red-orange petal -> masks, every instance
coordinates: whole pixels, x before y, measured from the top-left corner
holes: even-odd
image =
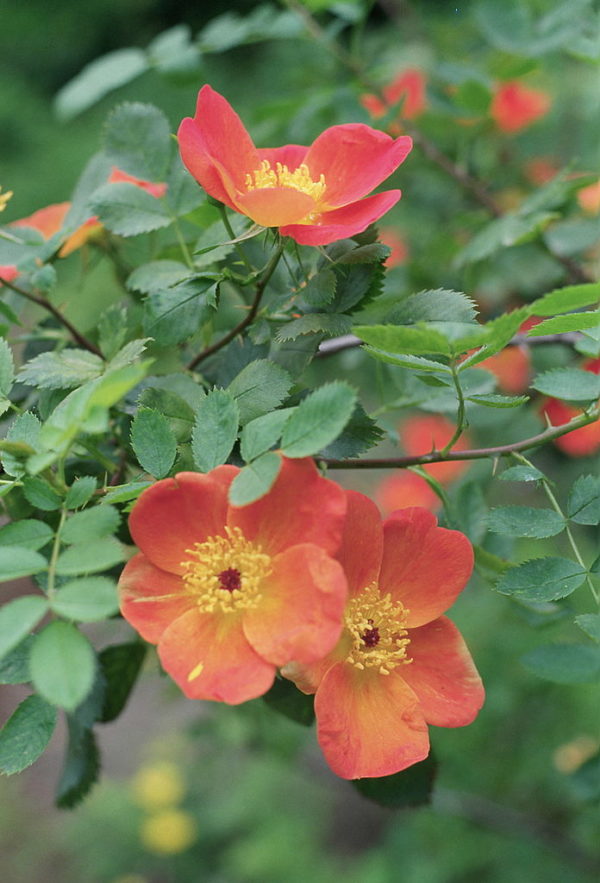
[[[261,587],[263,597],[257,607],[246,611],[244,618],[244,632],[249,642],[260,656],[279,667],[293,660],[303,663],[312,663],[328,654],[336,644],[341,634],[342,620],[347,594],[347,584],[341,565],[314,544],[302,544],[291,547],[272,560],[272,572]]]
[[[482,705],[485,697],[483,685],[467,647],[457,627],[447,617],[441,617],[426,625],[409,631],[410,644],[406,650],[412,662],[399,668],[398,672],[409,685],[417,696],[424,716],[428,724],[447,727],[465,726],[473,721]]]
[[[320,476],[313,461],[309,458],[295,459],[283,458],[280,473],[269,493],[254,503],[241,507],[230,506],[227,519],[229,525],[239,527],[247,539],[260,544],[266,553],[273,555],[300,543],[314,543],[332,555],[336,553],[340,544],[346,507],[346,498],[342,489],[335,483]]]
[[[241,617],[235,614],[206,614],[195,609],[187,612],[172,623],[162,636],[158,646],[159,657],[164,668],[176,682],[188,698],[220,701],[230,704],[237,704],[263,695],[272,685],[275,675],[275,667],[261,658],[250,645],[244,636]]]
[[[153,564],[164,570],[177,574],[184,572],[180,564],[186,559],[186,550],[212,536],[223,535],[227,511],[227,487],[221,478],[215,479],[209,474],[204,475],[190,472],[182,472],[171,478],[159,481],[143,492],[132,510],[129,521],[130,532],[135,543]],[[231,465],[228,469],[229,484],[240,470]]]
[[[393,672],[385,676],[373,670],[360,671],[350,664],[338,663],[327,672],[316,694],[315,707],[318,740],[328,764],[337,775],[346,779],[386,776],[400,771],[424,759],[429,754],[429,740],[427,727],[416,696],[404,680]]]
[[[406,470],[401,470],[384,479],[377,487],[375,493],[376,500],[385,516],[398,509],[407,508],[418,506],[434,511],[440,508],[441,501],[423,477],[413,472]]]
[[[276,169],[277,162],[287,167],[290,172],[295,171],[305,160],[306,155],[308,151],[308,147],[294,144],[273,148],[259,148],[257,150],[260,162],[267,160],[270,164],[272,169]]]
[[[341,207],[357,201],[370,192],[398,168],[412,148],[412,139],[406,135],[395,139],[382,132],[363,124],[346,124],[329,128],[319,135],[306,154],[305,162],[314,180],[318,180],[322,173],[325,177],[326,188],[323,200],[329,207]]]
[[[184,119],[180,125],[177,136],[179,144],[182,161],[190,173],[209,195],[233,209],[237,210],[234,202],[229,194],[229,189],[225,186],[221,167],[209,154],[201,131],[195,120],[189,117]]]
[[[348,595],[352,597],[378,579],[383,553],[383,532],[381,516],[374,502],[364,495],[358,492],[346,490],[347,511],[341,545],[337,557],[344,569],[348,583]]]
[[[143,554],[137,554],[128,561],[119,579],[118,587],[122,615],[139,633],[144,639],[152,643],[157,643],[165,630],[172,622],[195,605],[194,597],[185,591],[180,577],[155,567]]]
[[[436,517],[427,510],[420,508],[410,508],[394,512],[384,523],[384,550],[379,585],[382,594],[389,593],[395,600],[399,600],[410,611],[407,618],[407,628],[414,628],[425,624],[437,618],[451,606],[468,581],[473,567],[473,550],[468,538],[458,531],[437,527]]]
[[[290,187],[270,187],[250,190],[246,193],[236,195],[236,205],[239,211],[251,218],[256,223],[265,227],[279,227],[292,224],[296,224],[316,209],[316,202],[310,195]]]
[[[21,227],[29,227],[38,230],[47,240],[62,229],[65,218],[71,206],[71,202],[64,202],[50,205],[38,210],[28,217],[13,222],[11,226]]]
[[[282,227],[279,232],[285,236],[289,236],[301,245],[325,245],[344,238],[350,237],[363,231],[393,207],[401,197],[401,190],[391,190],[362,199],[345,207],[324,212],[317,224],[293,225]]]

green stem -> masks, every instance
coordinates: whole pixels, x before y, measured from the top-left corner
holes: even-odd
[[[231,241],[234,242],[234,246],[240,258],[250,273],[254,273],[255,269],[247,257],[243,248],[239,242],[235,242],[237,238],[229,220],[225,206],[220,204],[219,209],[223,223]]]
[[[577,561],[586,572],[586,582],[592,594],[597,605],[600,607],[600,595],[593,584],[586,565],[578,547],[565,514],[562,510],[545,476],[541,480],[542,487],[555,512],[564,520],[566,525],[565,532],[575,557]],[[525,457],[515,452],[513,456],[516,460],[526,466],[533,467],[533,464]]]
[[[463,392],[459,380],[458,373],[454,362],[451,367],[453,381],[457,395],[458,402],[456,428],[452,436],[448,442],[440,452],[442,456],[446,456],[463,433],[465,426],[465,402]]]
[[[55,586],[56,565],[59,555],[61,542],[60,538],[66,517],[67,511],[63,505],[59,522],[54,539],[51,556],[49,564],[47,590],[47,597],[52,600],[56,591]]]
[[[173,216],[175,233],[185,262],[188,267],[193,270],[195,269],[194,264],[181,230],[177,216]]]

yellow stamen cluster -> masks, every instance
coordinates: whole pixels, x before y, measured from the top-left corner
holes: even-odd
[[[13,191],[8,191],[4,194],[0,193],[0,213],[5,209],[8,202],[13,195]],[[0,191],[2,189],[0,186]]]
[[[392,600],[389,594],[381,595],[377,583],[372,583],[349,602],[345,615],[345,625],[352,638],[352,646],[346,660],[358,669],[377,668],[380,674],[387,675],[400,664],[407,664],[412,661],[407,655],[407,648],[410,642],[405,626],[409,611],[399,602]]]
[[[301,164],[291,173],[287,166],[277,162],[274,170],[268,160],[263,160],[258,170],[246,175],[245,183],[248,191],[259,189],[266,189],[278,187],[285,187],[297,190],[310,196],[317,202],[324,193],[326,187],[324,175],[321,174],[318,181],[313,181],[308,168],[305,164]]]
[[[194,544],[194,548],[185,551],[191,557],[181,564],[184,569],[183,578],[186,590],[195,595],[199,609],[204,612],[220,611],[228,613],[256,607],[261,599],[260,587],[263,581],[271,572],[271,559],[259,546],[247,540],[240,529],[225,527],[226,536],[209,537],[206,541]],[[235,582],[240,585],[232,587]]]

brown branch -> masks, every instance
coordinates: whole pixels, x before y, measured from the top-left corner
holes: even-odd
[[[193,370],[204,360],[224,347],[245,330],[253,321],[257,314],[266,287],[276,267],[283,252],[283,244],[280,245],[268,264],[262,277],[257,284],[254,298],[245,317],[225,335],[213,344],[203,350],[192,359],[187,366],[188,370]]]
[[[516,333],[506,346],[529,346],[533,345],[563,343],[573,345],[581,339],[581,334],[577,332],[567,332],[560,334],[552,334],[529,337],[523,333]],[[363,345],[363,340],[353,335],[349,334],[321,342],[315,358],[324,358],[350,348],[354,348]]]
[[[318,461],[329,468],[336,469],[360,469],[405,468],[411,466],[450,461],[479,459],[504,456],[538,446],[567,434],[572,431],[594,422],[600,418],[600,406],[596,407],[576,417],[567,423],[557,427],[551,426],[539,434],[517,442],[493,447],[458,451],[451,451],[446,455],[435,449],[425,455],[382,458],[349,459],[341,460],[319,457]]]
[[[102,353],[98,347],[80,332],[77,329],[51,301],[42,295],[31,292],[7,280],[0,276],[0,286],[4,285],[31,302],[43,308],[53,315],[69,332],[73,339],[78,345],[103,359]]]

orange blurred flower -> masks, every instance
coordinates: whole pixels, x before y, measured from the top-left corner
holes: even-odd
[[[559,170],[556,164],[551,158],[545,157],[538,157],[532,159],[525,164],[525,177],[532,183],[538,186],[542,186],[555,177]]]
[[[401,194],[398,189],[366,196],[395,170],[413,147],[411,139],[405,136],[394,140],[388,135],[362,124],[339,125],[326,129],[309,148],[297,145],[257,149],[239,117],[225,98],[206,85],[199,92],[195,117],[182,120],[178,134],[183,163],[209,195],[262,226],[280,228],[280,233],[306,245],[324,245],[361,232],[390,209],[399,199]]]
[[[530,356],[527,348],[520,346],[509,346],[480,363],[478,367],[489,371],[495,375],[498,388],[509,395],[518,395],[528,388],[530,375]]]
[[[395,229],[391,228],[381,228],[379,235],[379,241],[391,249],[391,253],[385,262],[388,269],[404,264],[408,258],[409,254],[409,248],[405,241]]]
[[[582,210],[588,214],[593,215],[600,213],[600,181],[586,186],[579,190],[577,194],[577,200]]]
[[[418,506],[433,511],[440,507],[440,500],[423,477],[408,470],[401,470],[381,480],[375,492],[375,499],[385,516],[396,510]]]
[[[595,421],[554,440],[554,444],[564,452],[572,456],[589,456],[600,450],[600,420]],[[568,422],[575,417],[583,413],[582,410],[555,398],[549,398],[542,404],[542,413],[546,415],[552,426],[560,426]],[[600,358],[590,359],[583,363],[582,368],[595,374],[600,374]]]
[[[430,453],[433,449],[441,451],[452,437],[456,428],[454,423],[442,415],[418,415],[409,418],[402,423],[399,428],[399,434],[402,445],[407,455],[412,456],[419,456]],[[442,483],[451,482],[462,474],[468,467],[468,461],[450,461],[428,464],[422,466],[426,471]],[[471,444],[468,434],[463,432],[453,447],[452,451],[460,451],[467,450]]]
[[[228,488],[240,469],[223,465],[206,474],[187,472],[159,481],[143,492],[132,510],[129,523],[132,537],[141,551],[128,562],[119,581],[122,614],[146,641],[157,644],[162,665],[189,698],[214,700],[237,704],[264,694],[273,684],[276,668],[294,659],[308,664],[326,655],[339,638],[347,585],[341,566],[333,558],[341,539],[346,503],[344,492],[336,484],[320,476],[312,460],[284,460],[279,477],[267,495],[246,507],[228,505]]]
[[[551,106],[551,98],[546,92],[522,85],[520,81],[516,80],[502,83],[496,87],[491,103],[490,112],[492,118],[500,130],[507,133],[517,132],[525,128],[546,114]]]
[[[400,118],[407,119],[412,119],[423,113],[427,106],[426,91],[426,78],[422,71],[416,68],[408,68],[398,74],[393,81],[382,89],[383,100],[374,94],[366,93],[360,96],[359,101],[374,120],[382,117],[402,100],[402,105],[400,111]]]
[[[373,502],[358,492],[347,491],[348,507],[341,550],[338,556],[347,575],[349,591],[342,636],[330,654],[313,665],[290,664],[282,670],[304,693],[314,693],[318,740],[329,765],[338,776],[347,779],[390,775],[424,759],[429,753],[428,725],[455,727],[471,723],[484,701],[483,687],[468,650],[456,626],[442,614],[452,605],[470,577],[474,560],[471,545],[462,533],[437,527],[436,517],[424,509],[414,508],[396,512],[383,523]]]

